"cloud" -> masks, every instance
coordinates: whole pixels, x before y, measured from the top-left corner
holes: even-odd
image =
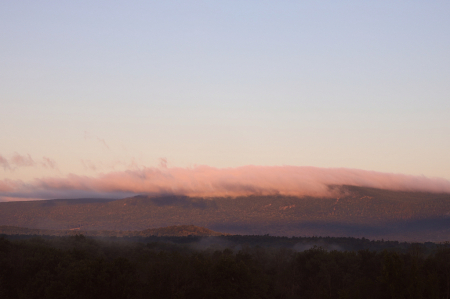
[[[105,148],[109,150],[109,147],[104,139],[98,137],[96,138],[98,142],[99,141]]]
[[[43,157],[41,161],[37,163],[28,153],[26,156],[15,153],[9,160],[0,155],[0,166],[4,168],[4,170],[9,170],[13,171],[18,168],[25,167],[40,167],[57,170],[58,168],[56,162],[52,159],[47,157]]]
[[[54,160],[47,157],[43,157],[42,162],[40,164],[45,168],[57,169],[57,166],[55,161]]]
[[[161,168],[165,168],[165,169],[169,167],[167,166],[168,164],[167,158],[163,157],[162,157],[160,158],[159,159],[159,165]]]
[[[86,170],[96,171],[97,170],[97,166],[90,160],[83,160],[82,158],[81,163]]]
[[[14,181],[6,179],[4,180],[0,180],[0,193],[6,193],[11,192],[15,190],[19,189],[19,187],[20,181]]]
[[[7,159],[0,155],[0,166],[4,168],[6,171],[6,169],[10,169],[10,167],[9,163]]]
[[[85,159],[81,159],[80,162],[84,169],[86,170],[99,172],[104,171],[108,171],[106,170],[112,171],[117,170],[115,169],[119,167],[127,169],[140,169],[140,163],[139,165],[133,157],[129,163],[118,160],[112,161],[108,163],[100,162],[102,161],[94,162],[91,160]]]
[[[110,148],[106,142],[105,139],[101,138],[97,136],[95,136],[93,137],[88,131],[84,131],[84,140],[88,140],[89,139],[94,138],[105,148],[109,150]]]
[[[119,194],[142,194],[155,195],[170,194],[203,197],[227,196],[272,195],[311,196],[319,197],[328,196],[335,196],[337,191],[329,188],[330,185],[350,185],[370,187],[394,190],[450,193],[450,182],[444,179],[369,171],[355,169],[282,166],[246,166],[234,168],[217,168],[206,166],[200,166],[191,168],[146,168],[117,172],[106,173],[95,177],[72,175],[62,178],[48,178],[37,179],[31,183],[25,184],[8,185],[10,190],[0,196],[9,196],[42,198],[69,197],[69,195],[94,194],[108,195],[118,197]]]
[[[11,164],[12,164],[18,167],[28,167],[35,166],[36,163],[34,161],[29,154],[26,156],[18,155],[20,154],[15,153],[11,159]]]

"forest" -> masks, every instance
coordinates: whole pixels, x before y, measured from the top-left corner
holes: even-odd
[[[450,247],[448,243],[401,243],[393,241],[374,241],[352,238],[293,238],[264,236],[178,237],[124,238],[96,238],[80,235],[61,237],[47,236],[0,235],[0,298],[450,298]]]

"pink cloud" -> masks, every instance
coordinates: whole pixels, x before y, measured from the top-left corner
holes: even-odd
[[[93,138],[94,138],[105,148],[109,150],[110,149],[108,145],[105,140],[106,139],[101,138],[97,136],[95,136],[93,137],[89,132],[85,131],[84,132],[84,139],[87,140]]]
[[[167,158],[163,157],[159,158],[159,166],[162,168],[167,168],[168,166],[167,167],[168,163]]]
[[[47,157],[43,157],[41,164],[44,168],[48,168],[55,169],[57,168],[56,162],[53,160]]]
[[[0,155],[0,166],[6,169],[13,171],[18,168],[25,167],[42,167],[50,169],[58,169],[56,162],[52,159],[47,157],[43,157],[41,161],[37,163],[28,153],[26,156],[15,153],[9,160]]]
[[[99,141],[105,148],[109,150],[109,147],[104,139],[97,137],[97,141]]]
[[[9,163],[7,159],[0,155],[0,166],[4,168],[5,169],[10,169],[10,167]]]
[[[16,190],[19,190],[22,186],[22,182],[20,181],[14,181],[6,179],[4,180],[0,180],[0,192],[3,193],[7,193],[12,192]]]
[[[217,168],[206,166],[199,166],[192,168],[147,168],[117,172],[112,172],[93,177],[74,175],[70,175],[64,178],[45,178],[36,180],[31,184],[19,186],[12,191],[23,194],[27,193],[31,198],[35,192],[65,192],[74,191],[93,192],[113,194],[119,192],[123,193],[156,195],[167,194],[172,194],[202,197],[264,195],[321,196],[328,196],[337,195],[328,186],[333,185],[350,185],[370,187],[394,190],[450,193],[450,182],[444,179],[369,171],[341,168],[330,168],[279,166],[268,167],[264,166],[248,166],[233,168]]]
[[[26,167],[35,166],[35,162],[34,161],[29,154],[27,156],[23,156],[16,153],[15,153],[13,157],[11,159],[11,163],[18,167]]]
[[[81,163],[85,169],[95,171],[97,170],[97,167],[92,161],[88,160],[81,160]]]

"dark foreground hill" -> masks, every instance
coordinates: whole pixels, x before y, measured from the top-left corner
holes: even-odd
[[[208,199],[177,196],[152,197],[140,196],[113,201],[71,200],[54,200],[27,202],[0,202],[0,225],[14,226],[41,229],[117,230],[127,231],[169,226],[190,224],[230,234],[244,234],[290,236],[346,236],[409,241],[432,241],[437,242],[450,240],[450,194],[439,194],[416,192],[402,192],[350,186],[342,186],[342,196],[334,198],[324,198],[276,196],[256,196],[232,198],[216,198]]]

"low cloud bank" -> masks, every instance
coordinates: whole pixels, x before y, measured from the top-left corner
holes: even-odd
[[[0,199],[23,198],[57,198],[102,196],[117,197],[136,194],[161,195],[169,194],[202,197],[208,197],[262,195],[283,195],[323,197],[336,195],[329,185],[349,185],[406,191],[418,191],[440,193],[450,193],[450,181],[444,179],[369,171],[353,169],[285,166],[246,166],[234,168],[217,168],[206,166],[200,166],[192,168],[147,168],[118,172],[112,172],[93,177],[70,175],[64,178],[49,178],[37,179],[30,183],[8,180],[0,181]]]

